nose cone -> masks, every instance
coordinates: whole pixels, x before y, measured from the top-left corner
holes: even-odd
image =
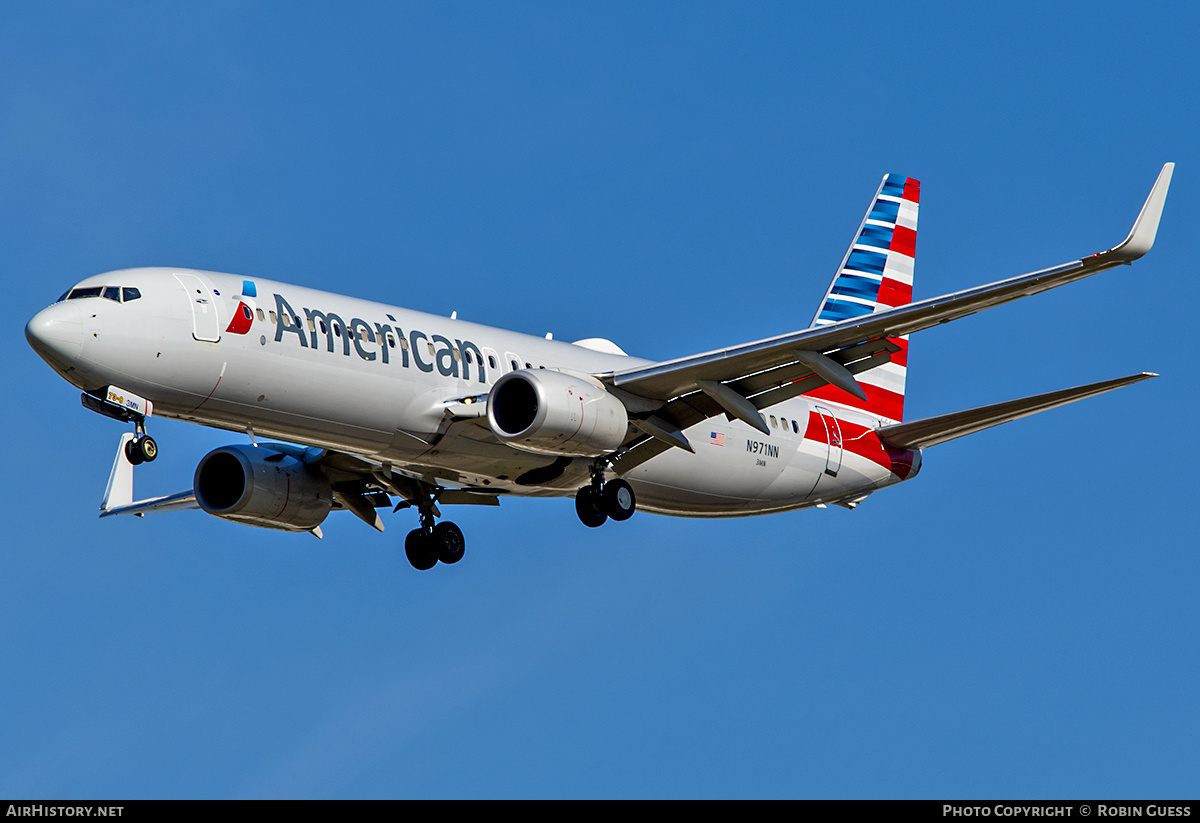
[[[43,359],[58,371],[62,371],[73,366],[81,354],[83,335],[82,313],[78,306],[63,302],[51,305],[34,316],[26,325],[25,334],[30,345]]]

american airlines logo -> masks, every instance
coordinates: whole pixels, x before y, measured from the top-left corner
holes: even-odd
[[[301,348],[321,349],[322,338],[327,352],[334,353],[340,348],[342,356],[350,357],[352,349],[361,360],[388,363],[398,356],[401,367],[410,368],[410,360],[421,372],[437,372],[444,376],[471,380],[471,366],[475,366],[479,383],[487,383],[485,359],[479,347],[471,341],[451,339],[439,334],[429,335],[417,329],[410,329],[406,335],[389,314],[387,322],[370,322],[354,316],[348,322],[336,313],[303,307],[303,318],[280,294],[275,293],[275,342],[282,342],[285,335],[295,334]]]

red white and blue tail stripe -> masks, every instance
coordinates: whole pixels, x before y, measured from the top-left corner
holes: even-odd
[[[887,174],[884,179],[820,306],[812,325],[822,326],[911,303],[920,187],[919,181],[896,174]],[[902,421],[908,341],[905,336],[888,339],[901,349],[893,354],[891,362],[857,375],[857,380],[867,395],[866,402],[828,384],[807,394],[812,397],[855,407],[894,421]]]

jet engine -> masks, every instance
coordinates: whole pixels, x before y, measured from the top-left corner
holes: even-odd
[[[207,454],[200,462],[194,474],[194,488],[197,501],[203,510],[215,516],[260,527],[296,531],[308,531],[320,525],[331,510],[332,494],[328,480],[296,458],[266,448],[232,445],[219,448]]]
[[[610,453],[621,445],[628,430],[628,416],[622,401],[606,391],[603,385],[592,378],[555,371],[538,369],[514,371],[499,378],[489,393],[487,418],[491,429],[501,440],[518,449],[538,454],[559,455],[598,456]]]

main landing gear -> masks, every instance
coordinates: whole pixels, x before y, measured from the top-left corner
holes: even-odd
[[[636,500],[632,487],[624,480],[617,478],[604,483],[602,470],[593,472],[592,484],[579,489],[575,497],[576,511],[582,523],[586,526],[594,528],[602,525],[610,518],[617,522],[629,519],[636,509]]]
[[[461,560],[465,552],[465,539],[460,528],[452,522],[446,521],[434,524],[438,512],[433,498],[423,486],[419,497],[415,504],[419,510],[421,526],[407,534],[405,541],[405,553],[411,565],[419,571],[429,570],[439,562],[453,564]]]
[[[465,539],[462,532],[457,525],[449,521],[444,521],[429,528],[422,527],[409,532],[405,540],[405,553],[411,565],[419,571],[429,570],[439,561],[446,564],[456,563],[463,558],[465,550]]]

